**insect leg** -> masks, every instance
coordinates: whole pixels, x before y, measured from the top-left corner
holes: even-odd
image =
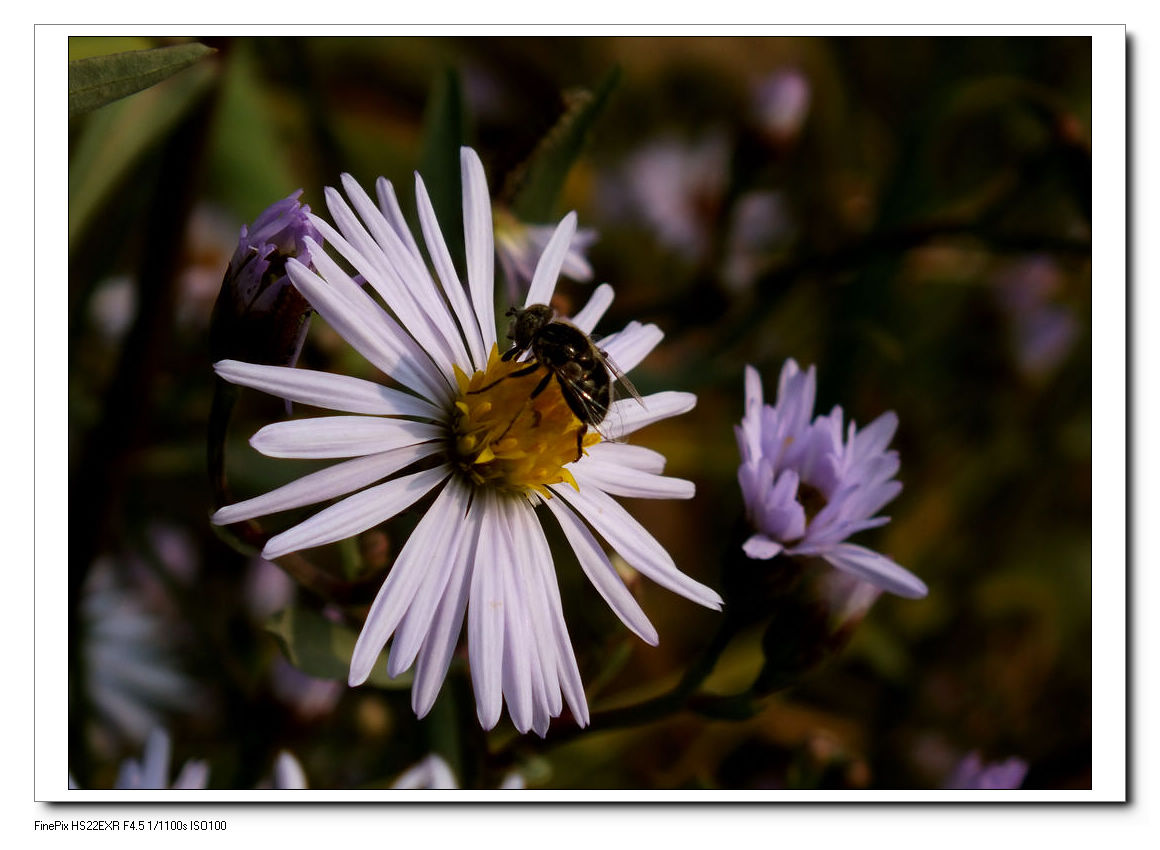
[[[539,368],[539,363],[533,362],[528,366],[505,375],[486,385],[475,390],[471,390],[466,394],[476,394],[484,392],[499,384],[501,382],[509,378],[514,378],[523,377],[531,374]]]

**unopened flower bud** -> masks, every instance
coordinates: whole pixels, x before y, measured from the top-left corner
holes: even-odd
[[[309,324],[311,307],[292,285],[285,273],[286,260],[293,257],[308,265],[311,261],[307,238],[320,245],[323,239],[310,221],[308,207],[298,202],[302,189],[270,206],[250,226],[242,225],[238,246],[227,268],[213,313],[210,336],[211,359],[216,362],[226,358],[270,365],[295,365]]]

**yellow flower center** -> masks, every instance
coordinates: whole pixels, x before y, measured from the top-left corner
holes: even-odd
[[[580,450],[599,442],[601,436],[587,428],[570,410],[557,380],[549,380],[542,391],[533,398],[533,393],[548,374],[542,366],[525,375],[513,374],[529,368],[529,362],[503,361],[493,345],[486,369],[469,376],[456,365],[455,370],[459,393],[455,401],[450,440],[450,453],[461,473],[478,486],[491,486],[510,493],[525,494],[532,490],[550,498],[549,485],[567,483],[579,489],[566,465],[576,461]]]

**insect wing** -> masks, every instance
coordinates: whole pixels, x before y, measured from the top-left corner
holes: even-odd
[[[608,355],[603,350],[596,348],[598,356],[615,380],[628,395],[637,401],[642,407],[646,407],[643,399],[633,384],[623,372],[619,369]]]

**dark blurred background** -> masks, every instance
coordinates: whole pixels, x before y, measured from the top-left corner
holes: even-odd
[[[534,788],[937,788],[966,753],[1028,761],[1027,788],[1085,788],[1091,785],[1091,51],[1089,38],[527,38],[202,38],[218,53],[154,87],[69,121],[70,769],[82,787],[109,787],[120,759],[136,755],[153,725],[170,729],[176,758],[206,758],[213,788],[251,788],[267,780],[277,750],[293,750],[315,788],[381,787],[432,749],[447,754],[464,784],[491,788],[514,765]],[[668,455],[668,472],[697,482],[692,502],[628,503],[689,574],[719,589],[722,560],[741,510],[733,426],[741,417],[743,365],[760,369],[770,402],[785,358],[818,366],[820,413],[838,404],[860,424],[896,410],[903,494],[886,509],[893,522],[857,538],[911,569],[931,587],[923,601],[882,597],[842,654],[741,723],[686,714],[640,729],[512,743],[506,720],[487,740],[477,728],[466,673],[455,667],[432,716],[415,721],[406,688],[354,688],[297,670],[270,632],[270,618],[292,604],[328,617],[337,613],[256,556],[239,551],[211,527],[204,440],[213,386],[207,344],[209,316],[241,225],[295,189],[324,216],[322,189],[348,171],[368,188],[379,174],[394,182],[408,216],[437,98],[462,92],[462,138],[480,151],[495,200],[509,203],[521,169],[545,136],[617,67],[620,73],[549,220],[571,209],[600,236],[588,255],[599,281],[617,287],[602,333],[635,319],[659,323],[667,340],[631,377],[642,392],[677,388],[699,394],[695,412],[646,430],[636,440]],[[715,628],[715,615],[638,579],[634,585],[662,640],[650,649],[617,623],[573,562],[557,557],[571,634],[593,708],[624,703],[669,686]],[[246,392],[231,424],[226,456],[234,493],[246,498],[299,475],[304,467],[259,457],[245,442],[257,428],[285,414],[278,400]],[[405,518],[315,554],[321,567],[374,588],[414,518]],[[300,364],[373,377],[368,366],[316,317]],[[707,685],[720,693],[744,687],[760,665],[759,631],[734,644]],[[180,40],[73,38],[70,59],[175,43]],[[581,305],[591,284],[565,282],[563,304]]]

